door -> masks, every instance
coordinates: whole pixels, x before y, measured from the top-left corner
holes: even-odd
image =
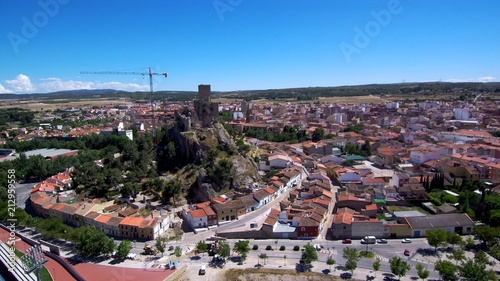
[[[420,230],[416,230],[415,232],[414,230],[414,238],[419,238],[420,236],[420,232],[421,234]]]

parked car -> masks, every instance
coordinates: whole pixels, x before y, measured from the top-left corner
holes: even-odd
[[[319,250],[323,249],[323,245],[319,244],[315,244],[314,247],[317,251],[321,251]]]
[[[353,241],[349,238],[345,238],[347,239],[342,240],[342,244],[351,244],[352,242]]]
[[[403,243],[412,243],[411,239],[407,238],[403,239],[400,241]]]
[[[199,275],[205,275],[206,271],[206,266],[204,265],[202,265],[199,271]]]
[[[377,243],[380,244],[386,244],[389,242],[385,239],[377,239]]]
[[[410,250],[409,249],[405,249],[404,251],[404,255],[406,256],[410,256]]]

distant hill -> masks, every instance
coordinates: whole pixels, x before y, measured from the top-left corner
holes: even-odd
[[[260,98],[270,99],[293,98],[307,100],[319,97],[344,96],[383,95],[406,95],[426,93],[432,93],[432,95],[437,95],[455,93],[464,93],[481,92],[500,93],[500,82],[491,82],[487,83],[473,82],[410,82],[406,83],[380,84],[352,85],[329,87],[316,87],[296,88],[274,89],[252,90],[228,91],[224,92],[213,92],[214,97],[239,98],[255,99]],[[93,90],[83,89],[79,90],[62,91],[47,93],[15,94],[0,94],[0,99],[65,99],[72,100],[77,99],[100,98],[129,98],[133,100],[148,100],[152,98],[149,92],[132,92],[110,89],[95,89]],[[153,94],[153,99],[158,100],[191,100],[196,97],[197,92],[191,91],[155,91]]]

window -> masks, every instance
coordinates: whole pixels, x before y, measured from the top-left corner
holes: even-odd
[[[305,227],[301,227],[301,231],[305,231]]]

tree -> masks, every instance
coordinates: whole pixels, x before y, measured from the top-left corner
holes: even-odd
[[[462,262],[461,266],[458,268],[461,280],[468,281],[497,281],[496,273],[492,270],[487,269],[485,264],[475,261],[469,259],[465,262]]]
[[[304,250],[302,253],[301,259],[303,260],[305,264],[310,265],[312,262],[317,260],[318,259],[317,250],[309,243],[304,246]]]
[[[208,247],[206,243],[204,242],[206,241],[200,240],[196,245],[196,250],[199,252],[203,253],[207,251]]]
[[[182,250],[180,246],[176,246],[174,250],[174,255],[179,258],[180,257],[182,256]]]
[[[330,257],[330,258],[327,259],[326,264],[329,265],[329,269],[331,272],[331,266],[334,265],[335,265],[336,261]]]
[[[354,248],[346,247],[348,248],[344,248],[343,253],[343,257],[347,260],[345,266],[346,269],[350,271],[352,275],[354,271],[357,267],[357,263],[359,260],[359,252]]]
[[[116,254],[119,258],[123,260],[124,259],[128,256],[129,253],[132,248],[132,243],[128,240],[122,240],[118,246],[117,249]]]
[[[485,253],[484,251],[480,250],[474,254],[474,261],[477,263],[486,265],[489,261],[488,257]]]
[[[313,142],[317,142],[324,138],[324,129],[321,127],[317,127],[314,131],[312,135],[312,140]]]
[[[85,226],[79,229],[76,235],[76,248],[82,256],[89,257],[94,257],[103,254],[113,253],[115,245],[113,239],[106,236],[104,232],[100,231],[93,227],[89,226]]]
[[[495,258],[495,259],[500,260],[500,246],[497,244],[496,244],[490,248],[490,255]]]
[[[437,247],[444,245],[446,245],[448,236],[448,232],[446,230],[442,229],[430,229],[426,231],[426,237],[429,245],[434,247],[435,249],[433,250],[437,251]]]
[[[465,260],[466,256],[465,255],[465,251],[463,249],[459,248],[457,249],[453,249],[451,255],[447,255],[448,259],[452,259],[456,261],[456,263],[457,265],[459,261]]]
[[[182,192],[182,186],[180,182],[175,179],[174,179],[167,182],[166,183],[164,188],[162,192],[162,201],[164,204],[170,202],[170,199],[174,197]],[[176,205],[176,203],[174,199],[174,208]]]
[[[230,247],[228,243],[224,241],[219,241],[218,244],[218,249],[216,250],[216,254],[217,254],[223,258],[225,258],[229,257],[230,253]]]
[[[393,274],[399,277],[399,279],[404,276],[406,276],[406,273],[411,269],[411,265],[410,265],[405,261],[402,258],[394,256],[389,260],[391,271]]]
[[[238,240],[240,241],[236,242],[233,248],[234,251],[239,254],[241,258],[243,261],[245,260],[247,255],[250,251],[251,250],[249,245],[250,241],[248,240]]]
[[[424,264],[419,263],[416,265],[417,273],[418,277],[423,280],[427,279],[428,278],[430,274],[429,270],[422,265]]]
[[[266,264],[266,259],[268,259],[268,255],[265,253],[261,253],[259,256],[259,258],[264,260],[264,264]]]
[[[457,268],[452,262],[445,260],[438,260],[435,264],[435,269],[439,274],[443,280],[444,281],[452,281],[457,280],[457,274],[456,276]]]
[[[381,266],[381,262],[379,258],[377,258],[373,263],[372,265],[375,272],[375,277],[378,270],[379,271]]]
[[[461,245],[463,244],[463,240],[459,234],[455,233],[448,232],[447,241],[448,243],[452,245],[453,249],[454,247],[454,245]]]
[[[497,237],[500,237],[500,228],[492,227],[490,227],[486,225],[480,225],[474,229],[474,231],[480,240],[490,247],[495,244],[496,244],[497,240]]]
[[[473,248],[475,244],[474,240],[471,236],[467,236],[465,240],[465,246],[468,248]]]
[[[346,261],[345,268],[352,273],[350,274],[352,275],[354,271],[357,267],[357,261],[355,260],[349,259]]]
[[[156,242],[155,245],[157,250],[162,253],[162,257],[164,253],[166,248],[166,244],[167,238],[163,236],[160,236],[156,238]]]

